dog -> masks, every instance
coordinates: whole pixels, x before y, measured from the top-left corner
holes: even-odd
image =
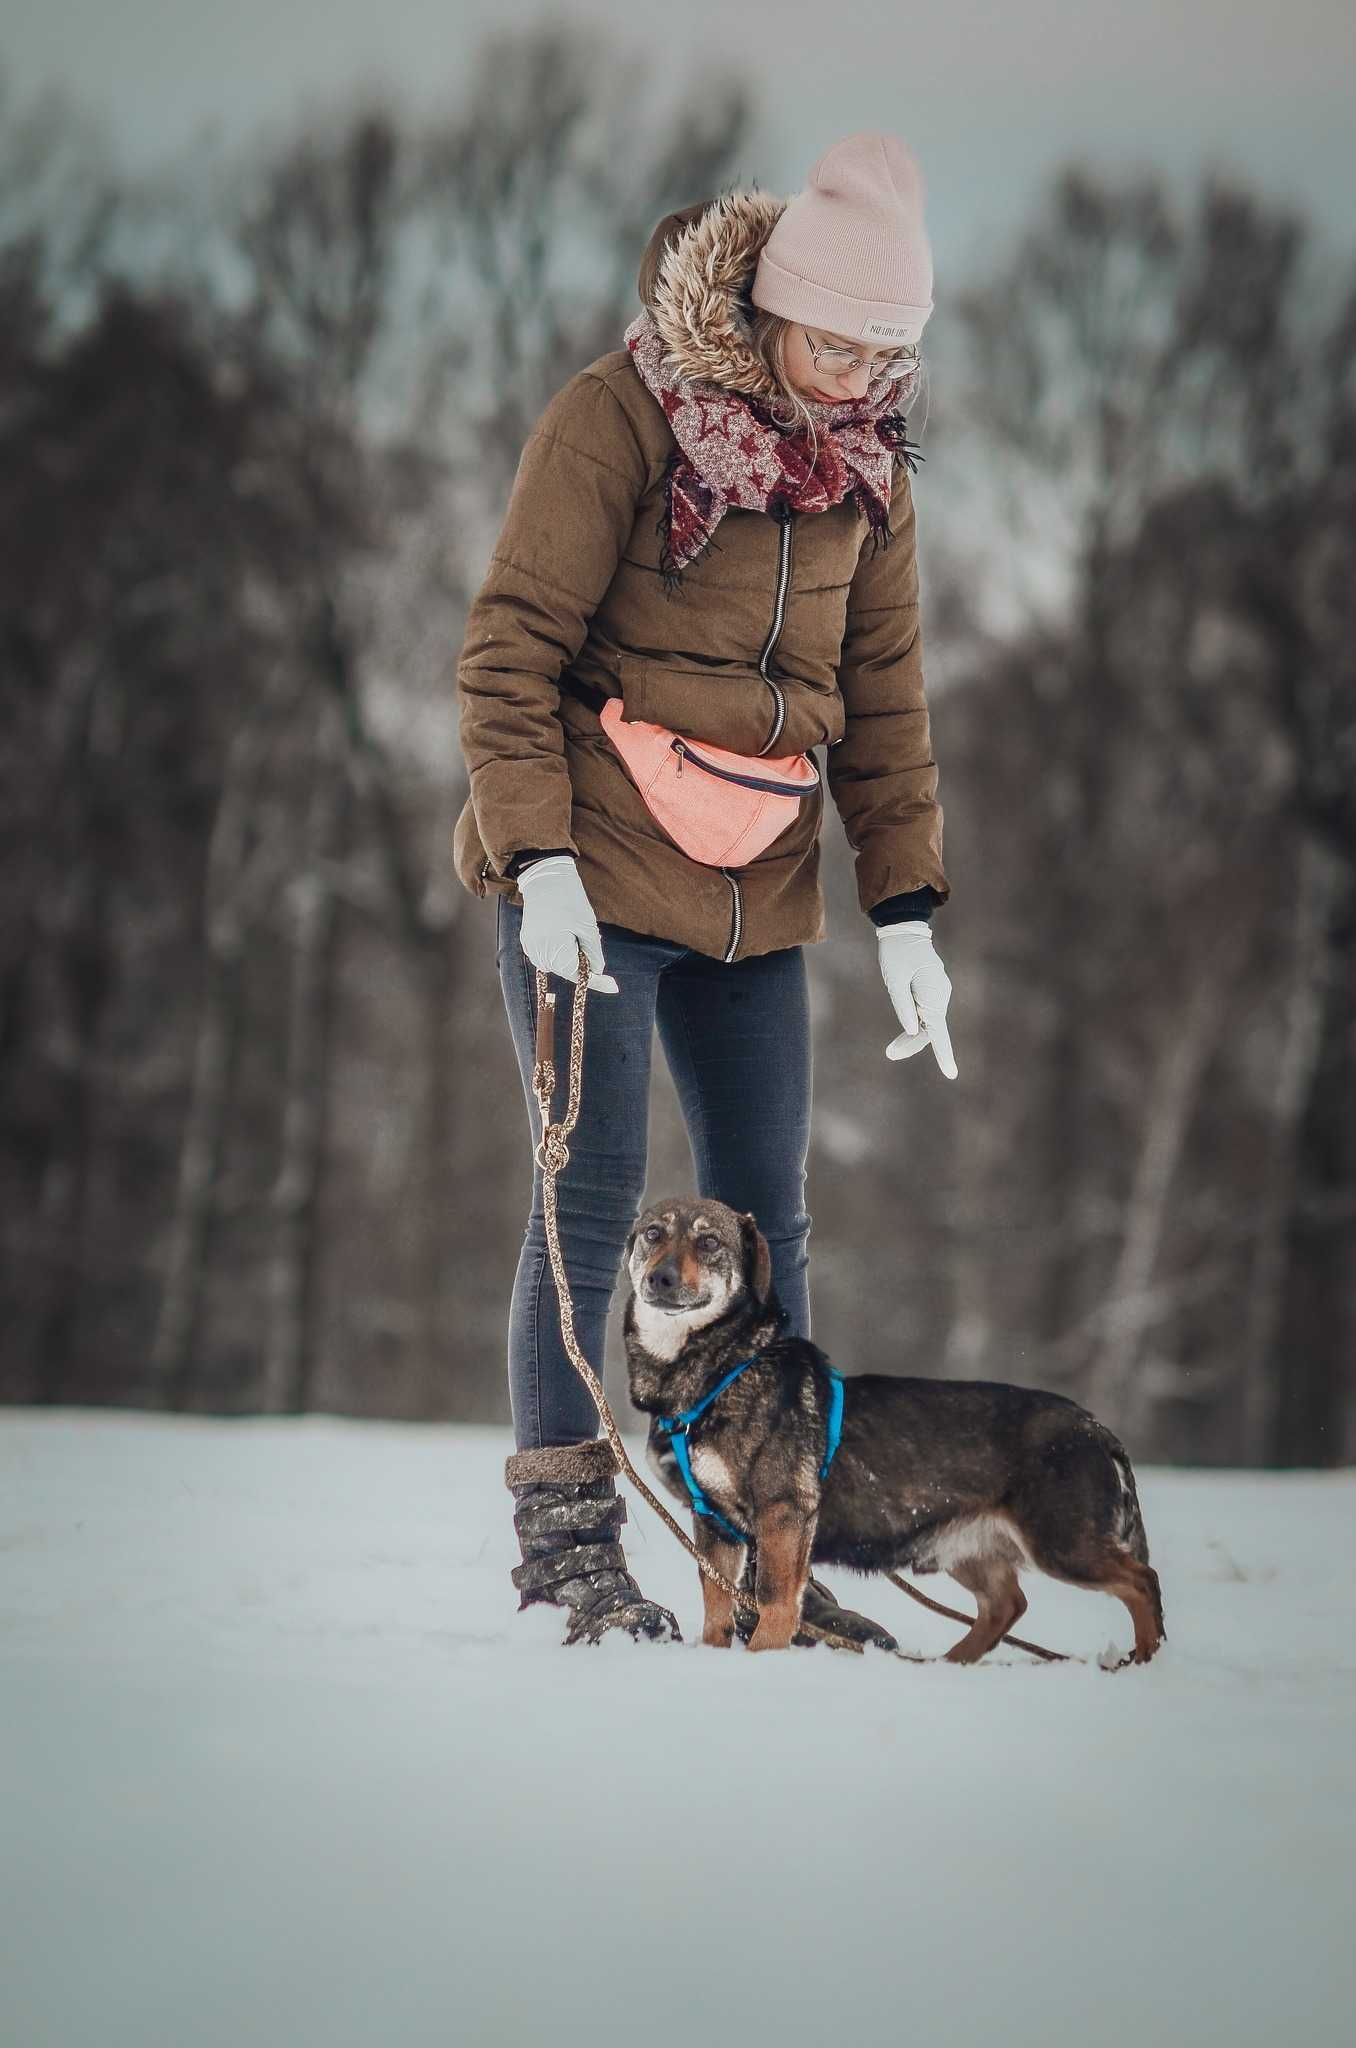
[[[639,1215],[626,1242],[625,1263],[632,1290],[623,1319],[630,1399],[650,1420],[647,1460],[672,1493],[694,1506],[673,1445],[679,1435],[703,1509],[693,1515],[697,1548],[731,1581],[751,1548],[759,1616],[747,1645],[752,1650],[787,1648],[796,1637],[812,1561],[856,1571],[946,1571],[974,1596],[978,1611],[967,1633],[945,1654],[954,1664],[976,1663],[1014,1626],[1028,1607],[1017,1577],[1024,1568],[1121,1599],[1134,1623],[1133,1663],[1151,1660],[1165,1638],[1160,1581],[1152,1568],[1133,1470],[1126,1449],[1086,1409],[1061,1395],[997,1382],[898,1378],[874,1372],[841,1378],[841,1438],[829,1464],[835,1373],[818,1345],[785,1333],[788,1315],[772,1289],[770,1249],[753,1216],[711,1199],[677,1198],[653,1202]],[[702,1574],[705,1645],[729,1648],[735,1631],[734,1601]],[[743,1360],[752,1360],[685,1429],[664,1426],[698,1404]]]

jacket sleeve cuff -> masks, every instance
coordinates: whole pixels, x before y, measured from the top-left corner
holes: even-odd
[[[931,885],[926,884],[918,889],[889,896],[871,908],[868,914],[875,925],[879,927],[912,919],[930,920],[932,910],[940,898]]]
[[[554,848],[544,849],[535,847],[516,851],[510,855],[504,866],[503,873],[507,877],[515,880],[525,867],[540,859],[565,855],[574,858],[573,848]]]

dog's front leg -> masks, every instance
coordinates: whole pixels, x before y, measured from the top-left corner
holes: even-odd
[[[734,1601],[732,1595],[719,1587],[703,1572],[701,1577],[704,1605],[703,1644],[713,1647],[731,1647],[734,1630]],[[743,1547],[721,1536],[711,1525],[706,1517],[694,1515],[694,1534],[698,1552],[730,1581],[737,1582],[743,1558]]]
[[[788,1648],[799,1624],[802,1603],[808,1579],[816,1516],[806,1515],[790,1503],[780,1503],[762,1510],[756,1517],[754,1532],[757,1552],[756,1595],[761,1613],[749,1644],[751,1650]]]

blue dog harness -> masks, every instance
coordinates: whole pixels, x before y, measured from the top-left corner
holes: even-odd
[[[687,1433],[691,1425],[707,1411],[726,1388],[757,1360],[756,1354],[742,1361],[723,1376],[711,1390],[692,1406],[672,1417],[657,1417],[658,1426],[669,1434],[672,1448],[695,1514],[712,1520],[740,1543],[748,1542],[747,1534],[733,1526],[706,1497],[692,1471],[687,1442]],[[819,1471],[821,1481],[827,1476],[841,1441],[844,1398],[842,1376],[826,1362],[830,1383],[826,1449]]]

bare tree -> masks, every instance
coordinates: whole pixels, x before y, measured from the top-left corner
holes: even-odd
[[[1188,1318],[1193,1289],[1164,1269],[1190,1188],[1176,1184],[1213,1106],[1203,1093],[1241,1020],[1282,1076],[1271,1103],[1274,1126],[1248,1275],[1255,1314],[1227,1382],[1250,1389],[1236,1456],[1294,1455],[1264,1418],[1283,1381],[1294,1382],[1278,1311],[1306,1185],[1322,1168],[1286,1167],[1340,1066],[1327,1010],[1350,986],[1342,954],[1353,856],[1356,715],[1335,587],[1325,571],[1334,506],[1349,493],[1350,314],[1295,217],[1212,181],[1186,220],[1152,182],[1115,189],[1076,169],[1062,176],[1007,272],[968,295],[963,307],[976,372],[964,398],[1026,507],[1028,541],[1055,497],[1067,514],[1052,541],[1068,548],[1075,595],[1057,653],[1032,655],[1030,694],[1002,701],[1006,747],[1024,716],[1042,736],[1025,789],[1050,827],[1044,862],[1021,864],[1030,950],[1024,973],[1044,977],[1054,999],[1037,1066],[1049,1088],[1040,1156],[1055,1244],[1046,1260],[1046,1326],[1053,1346],[1114,1418],[1131,1413],[1147,1335],[1174,1299]],[[1351,1307],[1324,1284],[1327,1319],[1309,1345],[1315,1382],[1339,1390]],[[1292,976],[1282,1030],[1246,996],[1276,957]],[[1338,1452],[1311,1430],[1303,1455],[1321,1460]],[[1329,1191],[1353,1168],[1347,1139],[1340,1168],[1327,1167]],[[1294,939],[1285,879],[1301,898]],[[1314,834],[1328,850],[1317,864],[1305,850]]]
[[[714,76],[653,107],[650,73],[601,42],[548,26],[475,52],[447,109],[418,123],[370,102],[255,155],[214,187],[102,185],[95,152],[0,123],[0,160],[20,169],[0,215],[0,656],[9,717],[0,757],[0,1131],[6,1396],[503,1419],[503,1308],[531,1164],[503,1135],[520,1093],[490,962],[493,935],[450,873],[451,824],[463,795],[452,680],[462,621],[531,420],[571,370],[621,340],[643,242],[661,212],[717,191],[734,168],[748,101]],[[1011,267],[962,303],[976,376],[942,391],[935,438],[959,450],[966,415],[1013,503],[1012,534],[1061,555],[1068,599],[1004,641],[972,630],[968,578],[943,561],[930,616],[949,680],[934,709],[945,791],[963,1091],[887,1066],[857,1013],[858,950],[811,958],[820,1027],[835,1054],[816,1073],[816,1333],[847,1360],[1039,1380],[1092,1396],[1144,1453],[1327,1463],[1350,1447],[1356,1161],[1353,594],[1356,291],[1290,214],[1215,183],[1186,214],[1155,185],[1106,186],[1075,170],[1057,182]],[[68,165],[84,226],[55,235],[43,182]],[[848,864],[831,847],[825,870],[837,931],[858,917]],[[685,1151],[671,1116],[657,1136],[658,1169],[680,1171]]]
[[[464,1114],[485,1039],[512,1076],[504,1032],[463,988],[450,829],[465,788],[455,745],[454,665],[463,614],[531,407],[618,333],[619,284],[655,214],[711,186],[743,113],[741,95],[722,85],[643,133],[640,59],[626,109],[572,35],[550,28],[496,41],[468,70],[460,103],[422,125],[371,102],[211,175],[98,186],[93,147],[58,146],[28,111],[0,105],[0,156],[17,174],[6,194],[4,377],[10,556],[5,648],[22,704],[21,741],[3,766],[19,863],[6,874],[0,977],[4,1133],[13,1140],[5,1229],[15,1287],[4,1386],[55,1400],[105,1390],[192,1408],[351,1406],[394,1413],[501,1412],[503,1371],[462,1330],[502,1320],[502,1294],[468,1287],[453,1255],[484,1119]],[[152,879],[119,843],[184,810],[178,779],[192,762],[193,815]],[[40,185],[66,162],[78,166],[89,225],[58,240]],[[66,334],[52,312],[55,283],[106,308]],[[142,1161],[135,1202],[115,1192],[134,1144]],[[122,224],[136,215],[145,280]],[[96,1352],[84,1340],[117,1295]],[[531,316],[507,322],[525,288]]]

